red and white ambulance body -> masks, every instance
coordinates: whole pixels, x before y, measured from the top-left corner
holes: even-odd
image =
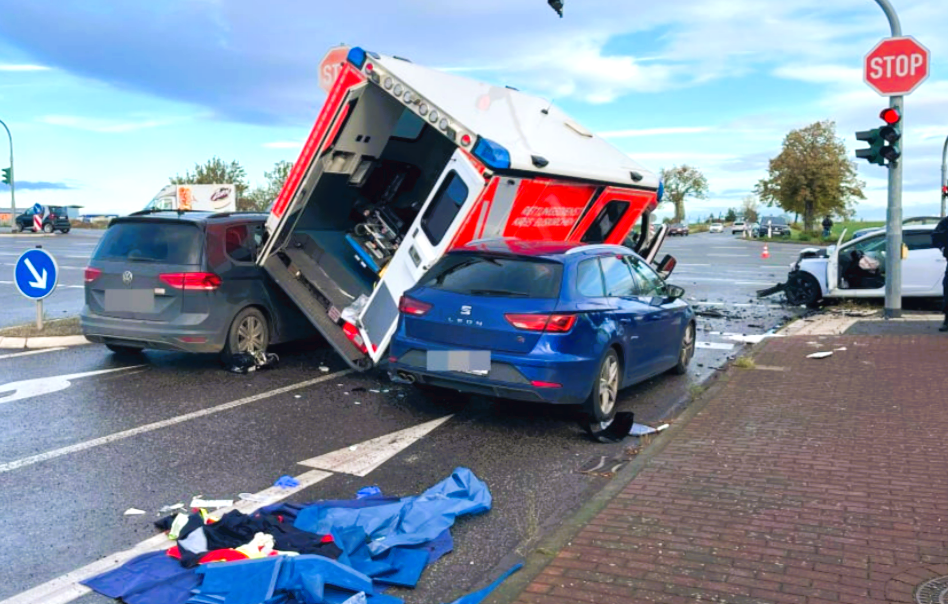
[[[658,201],[658,177],[542,99],[354,48],[335,82],[301,154],[272,209],[267,222],[268,237],[257,259],[353,368],[366,370],[382,359],[397,323],[399,299],[445,251],[479,239],[506,237],[519,239],[621,244],[637,220],[654,210]]]

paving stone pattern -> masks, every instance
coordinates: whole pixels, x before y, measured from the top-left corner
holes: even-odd
[[[731,370],[722,389],[604,510],[585,526],[516,599],[523,604],[666,602],[786,603],[791,604],[914,602],[917,586],[948,572],[948,336],[800,337],[773,339],[754,355],[758,365],[786,367],[787,371]],[[824,360],[806,359],[809,352],[847,347]]]

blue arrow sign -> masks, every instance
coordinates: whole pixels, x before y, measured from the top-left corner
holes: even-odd
[[[32,213],[35,214],[43,214],[44,210],[43,206],[41,204],[37,203],[32,207]]]
[[[54,291],[58,281],[58,266],[53,256],[44,250],[39,248],[26,251],[17,260],[14,270],[14,281],[21,294],[29,299],[40,300],[46,298]]]

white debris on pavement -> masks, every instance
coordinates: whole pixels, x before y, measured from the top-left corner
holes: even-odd
[[[233,500],[206,500],[199,498],[193,498],[190,504],[190,508],[194,509],[197,508],[221,508],[233,506]]]
[[[128,508],[123,514],[127,516],[132,515],[143,515],[147,513],[143,510],[141,510],[136,508]]]
[[[807,356],[807,358],[814,359],[821,359],[829,357],[833,355],[833,351],[826,351],[822,352],[813,353]]]

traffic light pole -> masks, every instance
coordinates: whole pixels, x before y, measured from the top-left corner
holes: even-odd
[[[902,225],[902,161],[904,153],[899,158],[889,162],[888,196],[886,232],[885,285],[885,299],[884,318],[899,318],[902,314]],[[899,18],[889,0],[876,0],[888,19],[893,37],[901,37],[902,33]],[[901,128],[904,133],[904,117],[903,96],[891,96],[890,107],[898,111],[902,117]]]
[[[9,183],[11,195],[11,230],[15,230],[17,211],[16,213],[15,198],[15,172],[13,169],[13,148],[12,135],[6,124],[0,119],[0,125],[2,125],[8,134],[10,154],[10,183]]]

